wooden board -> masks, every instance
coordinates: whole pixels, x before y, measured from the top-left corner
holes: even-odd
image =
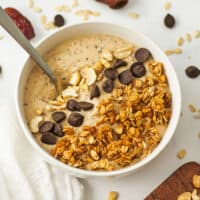
[[[147,200],[177,200],[178,195],[182,193],[187,191],[192,192],[194,188],[193,189],[192,181],[193,175],[198,174],[196,175],[200,175],[200,166],[198,163],[194,162],[190,162],[185,164],[179,168],[169,177],[162,183],[150,194],[144,199]]]

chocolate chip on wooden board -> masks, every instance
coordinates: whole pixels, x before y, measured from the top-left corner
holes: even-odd
[[[113,90],[114,84],[113,80],[109,79],[105,80],[102,87],[105,92],[107,93],[111,93]]]
[[[39,132],[42,133],[51,132],[52,131],[54,127],[54,123],[50,121],[45,121],[39,124]]]
[[[82,115],[79,113],[74,112],[70,114],[68,118],[68,123],[72,126],[76,127],[80,127],[82,124],[84,119],[83,115]]]
[[[56,144],[57,140],[57,139],[52,133],[48,132],[46,133],[44,133],[41,137],[41,142],[49,145],[53,145]]]
[[[52,117],[55,122],[59,122],[63,121],[66,117],[66,114],[64,112],[56,111],[58,112],[54,112],[52,115]]]
[[[104,72],[104,76],[109,79],[114,80],[116,79],[117,74],[117,70],[115,69],[109,68],[111,69],[106,69]]]
[[[79,104],[82,110],[86,110],[85,111],[93,109],[94,105],[95,104],[89,103],[91,102],[82,101],[80,102],[79,103]]]
[[[53,134],[59,137],[63,137],[64,135],[63,129],[61,124],[57,123],[56,123],[52,132]]]
[[[112,67],[114,69],[115,69],[126,66],[129,64],[125,61],[120,59],[117,59],[114,63]]]
[[[195,66],[191,66],[187,67],[185,71],[187,76],[190,78],[195,78],[199,76],[200,74],[200,70]]]
[[[134,63],[133,63],[130,68],[131,71],[134,77],[138,78],[142,77],[146,74],[146,70],[143,64],[144,63],[138,62]]]
[[[68,110],[75,111],[80,111],[81,109],[80,105],[79,104],[76,100],[72,99],[68,100],[68,101],[66,106]]]
[[[92,99],[100,96],[100,90],[98,86],[97,85],[93,85],[91,90],[90,97],[91,101]]]
[[[133,79],[133,76],[131,71],[130,70],[126,70],[122,72],[118,75],[119,82],[125,85],[127,85],[131,83]]]
[[[55,26],[60,27],[64,25],[65,24],[65,20],[63,16],[59,14],[55,16],[54,19],[54,24]]]
[[[173,28],[176,22],[174,17],[170,14],[167,14],[164,19],[164,23],[167,28]]]
[[[150,58],[151,54],[151,53],[148,49],[144,48],[140,48],[138,49],[137,49],[135,53],[135,57],[138,62],[142,62],[142,63],[146,61]]]

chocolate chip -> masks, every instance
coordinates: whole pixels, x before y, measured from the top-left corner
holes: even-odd
[[[46,133],[44,133],[41,137],[41,141],[46,144],[52,145],[56,144],[57,140],[57,139],[52,133],[48,132]]]
[[[134,76],[138,78],[139,78],[145,75],[146,71],[145,67],[144,67],[143,63],[139,62],[135,62],[137,63],[133,63],[130,68],[131,71],[133,75]]]
[[[39,124],[39,132],[42,133],[51,132],[52,131],[54,127],[54,123],[53,123],[50,121],[45,121]]]
[[[116,69],[120,67],[127,66],[128,63],[126,61],[119,59],[117,59],[113,65],[112,68],[115,69]]]
[[[60,27],[64,25],[65,23],[65,21],[62,15],[56,15],[54,18],[54,25],[58,27]]]
[[[167,14],[164,19],[164,23],[166,27],[171,28],[173,28],[176,22],[174,17],[170,14]]]
[[[200,75],[200,70],[195,66],[190,66],[188,67],[187,67],[185,71],[187,76],[190,78],[195,78]]]
[[[107,93],[111,93],[113,90],[114,84],[113,80],[110,79],[106,79],[108,80],[104,81],[103,86],[102,85],[103,90]]]
[[[63,137],[64,135],[63,129],[61,124],[57,123],[56,123],[52,132],[53,132],[53,134],[59,137]]]
[[[72,111],[80,111],[81,109],[79,104],[76,100],[70,99],[69,101],[68,99],[67,106],[66,105],[67,109],[71,110]]]
[[[112,80],[116,79],[117,73],[116,69],[115,69],[109,68],[111,69],[106,69],[104,72],[104,76],[107,78]]]
[[[142,48],[138,49],[135,53],[135,57],[138,62],[144,62],[148,60],[151,55],[151,53],[148,49],[144,48]]]
[[[84,118],[81,114],[77,113],[71,113],[69,117],[68,118],[68,123],[72,126],[78,127],[82,125]]]
[[[55,122],[59,122],[63,121],[66,117],[66,114],[64,112],[56,111],[58,112],[54,112],[52,115],[52,117]]]
[[[90,95],[90,99],[92,99],[96,97],[99,97],[100,95],[100,90],[98,86],[97,85],[93,85],[91,91]]]
[[[91,110],[94,106],[94,104],[88,102],[82,101],[80,102],[79,103],[79,104],[81,108],[81,109],[86,110],[84,111]]]
[[[130,70],[126,70],[122,72],[121,72],[118,77],[118,78],[120,82],[121,83],[125,85],[127,85],[132,82],[133,78],[132,72]]]

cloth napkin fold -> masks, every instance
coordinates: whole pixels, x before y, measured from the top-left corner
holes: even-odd
[[[39,154],[31,145],[27,140],[23,134],[21,129],[17,126],[17,120],[15,116],[15,112],[8,106],[0,104],[0,199],[3,200],[70,200],[83,200],[83,195],[84,191],[83,187],[76,178],[72,177],[68,175],[61,169],[51,166],[45,162]]]

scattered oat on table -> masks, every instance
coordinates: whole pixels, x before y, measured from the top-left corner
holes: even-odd
[[[171,7],[171,2],[167,1],[169,2],[167,2],[164,4],[164,8],[165,10],[169,10]]]
[[[61,5],[56,7],[55,8],[56,13],[57,12],[61,12],[70,13],[71,11],[70,6],[66,5]]]
[[[184,42],[184,38],[183,37],[179,37],[177,44],[178,42],[178,46],[182,46]]]
[[[141,16],[137,13],[135,12],[131,12],[127,14],[129,15],[128,16],[132,18],[133,19],[137,19]]]
[[[187,150],[183,149],[181,150],[177,153],[177,157],[180,159],[183,159],[186,155],[186,151]]]
[[[197,110],[195,106],[191,104],[188,105],[189,110],[193,113],[197,111],[195,110]]]
[[[192,41],[192,37],[190,33],[187,33],[186,35],[186,39],[189,43],[190,42]]]
[[[3,38],[3,35],[0,34],[0,40],[4,39]]]
[[[166,55],[180,54],[182,53],[182,49],[180,48],[174,48],[176,49],[168,50],[165,51]]]
[[[194,38],[199,38],[200,36],[200,31],[199,30],[195,30],[194,33]]]
[[[118,196],[118,193],[116,191],[112,191],[109,193],[108,200],[117,200]]]
[[[79,4],[78,0],[73,0],[72,7],[73,8],[80,6],[79,5]]]
[[[79,10],[75,12],[76,15],[84,17],[83,18],[83,20],[88,20],[90,16],[95,16],[96,17],[101,15],[99,14],[101,13],[90,10],[87,9],[83,10]]]
[[[27,5],[29,8],[33,8],[34,6],[34,1],[33,0],[29,0],[27,1]]]

